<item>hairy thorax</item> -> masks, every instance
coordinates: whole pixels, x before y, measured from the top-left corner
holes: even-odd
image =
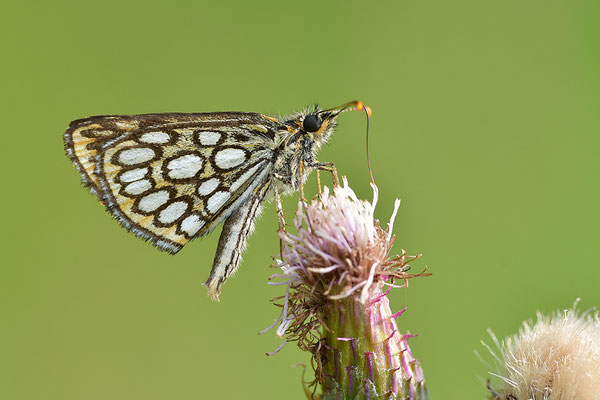
[[[273,174],[279,190],[283,193],[286,193],[298,190],[301,183],[306,182],[309,174],[315,169],[316,163],[315,159],[317,147],[313,138],[306,134],[297,132],[284,138],[276,150],[274,156]],[[300,176],[300,162],[303,161],[302,176]]]

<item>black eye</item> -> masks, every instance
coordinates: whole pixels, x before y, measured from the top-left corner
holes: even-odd
[[[317,115],[309,115],[304,118],[303,125],[303,127],[306,132],[315,132],[319,130],[321,126],[321,122]]]

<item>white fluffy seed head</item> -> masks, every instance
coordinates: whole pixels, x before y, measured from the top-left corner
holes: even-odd
[[[504,387],[497,391],[501,399],[513,397],[517,399],[571,400],[600,399],[600,320],[597,312],[579,312],[574,308],[561,312],[557,312],[550,316],[544,316],[538,312],[536,324],[525,322],[517,335],[505,339],[500,345],[501,353],[505,369],[498,374],[504,382]]]

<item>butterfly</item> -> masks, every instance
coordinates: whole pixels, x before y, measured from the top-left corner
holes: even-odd
[[[224,221],[210,276],[205,284],[211,297],[218,299],[223,282],[237,270],[246,241],[265,198],[274,195],[280,205],[279,194],[298,191],[312,170],[335,171],[334,164],[316,161],[316,152],[331,137],[341,112],[367,108],[358,100],[335,108],[323,110],[316,106],[280,119],[262,114],[245,112],[173,113],[95,116],[72,121],[64,136],[66,153],[78,170],[84,183],[123,227],[162,250],[175,254],[192,239],[206,235]]]

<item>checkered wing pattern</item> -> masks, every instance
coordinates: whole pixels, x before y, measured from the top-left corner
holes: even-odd
[[[265,115],[250,113],[199,113],[195,114],[152,114],[125,116],[97,116],[72,122],[64,137],[67,154],[78,168],[84,183],[106,206],[109,211],[124,227],[163,250],[176,253],[192,238],[206,234],[237,210],[245,211],[244,217],[255,214],[270,187],[276,132],[281,123]],[[245,219],[240,217],[238,229],[244,229]]]

